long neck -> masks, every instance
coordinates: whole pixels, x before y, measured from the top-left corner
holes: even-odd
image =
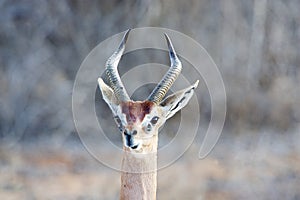
[[[156,200],[157,178],[157,136],[151,141],[151,145],[144,147],[144,152],[150,152],[148,153],[140,153],[134,154],[130,153],[128,148],[124,147],[124,151],[122,163],[121,182],[121,188],[120,199],[123,200]]]

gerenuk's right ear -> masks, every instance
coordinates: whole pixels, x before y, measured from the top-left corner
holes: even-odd
[[[186,106],[193,95],[195,88],[197,88],[198,84],[199,81],[197,80],[194,84],[169,96],[164,99],[160,104],[164,111],[165,118],[168,119],[174,115],[174,114],[180,110],[185,106]]]
[[[103,78],[98,78],[98,84],[104,100],[107,103],[114,115],[117,115],[117,107],[119,104],[119,103],[112,89],[106,84],[104,82],[102,79]]]

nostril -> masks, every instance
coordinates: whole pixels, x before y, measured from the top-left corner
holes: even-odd
[[[137,133],[137,131],[135,129],[132,133],[132,135],[136,135]]]

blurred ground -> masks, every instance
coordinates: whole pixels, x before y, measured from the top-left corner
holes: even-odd
[[[300,181],[300,86],[300,21],[300,0],[239,0],[202,0],[180,1],[166,0],[104,1],[64,0],[38,1],[0,0],[0,199],[118,199],[119,174],[97,163],[85,150],[80,143],[73,123],[71,103],[73,83],[81,62],[96,45],[105,39],[128,28],[154,26],[174,29],[190,36],[204,46],[219,68],[225,84],[227,96],[227,114],[224,131],[218,144],[210,156],[204,160],[197,160],[197,152],[204,135],[199,136],[187,154],[170,167],[159,172],[158,195],[159,199],[300,199],[299,189]],[[121,65],[134,66],[141,63],[155,62],[168,64],[167,60],[150,52],[142,51],[132,55],[127,55]],[[200,84],[198,96],[201,103],[201,128],[206,130],[210,117],[210,99],[204,84]],[[105,103],[101,110],[106,112],[99,115],[99,122],[108,123],[107,108]],[[117,130],[112,122],[109,130]],[[176,117],[168,125],[176,124]],[[119,137],[111,138],[117,142]]]
[[[158,176],[158,199],[212,199],[232,200],[245,199],[300,199],[299,187],[300,181],[300,148],[298,144],[300,138],[299,129],[288,137],[284,133],[264,132],[260,138],[254,138],[252,131],[232,138],[229,133],[225,132],[220,141],[210,156],[203,160],[198,159],[199,144],[195,142],[184,155],[171,166],[159,171]],[[82,147],[81,143],[74,142],[67,142],[59,148],[55,148],[45,141],[33,144],[28,144],[12,149],[0,148],[0,199],[65,199],[118,199],[120,179],[119,173],[100,164]],[[108,153],[108,157],[115,156]]]

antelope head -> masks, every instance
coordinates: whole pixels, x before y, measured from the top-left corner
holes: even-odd
[[[101,91],[103,98],[110,108],[113,114],[116,123],[122,135],[123,141],[123,148],[127,151],[139,153],[144,152],[152,152],[157,150],[158,129],[171,117],[178,111],[186,105],[192,96],[199,82],[197,81],[189,87],[179,91],[165,98],[165,95],[181,72],[182,65],[176,54],[170,39],[166,33],[165,36],[167,42],[171,64],[170,68],[146,100],[142,101],[132,101],[127,93],[119,75],[117,68],[118,64],[125,49],[125,45],[130,31],[129,29],[125,34],[118,48],[108,60],[106,63],[105,75],[108,83],[106,84],[100,77],[98,80],[99,87]]]

